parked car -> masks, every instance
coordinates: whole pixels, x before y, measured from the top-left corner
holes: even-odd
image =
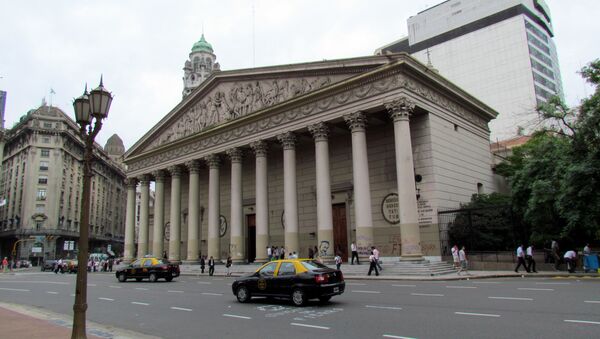
[[[57,260],[53,260],[49,259],[48,260],[44,260],[44,261],[41,266],[41,270],[42,272],[47,270],[51,271],[54,270]]]
[[[115,274],[119,282],[125,282],[127,279],[134,278],[138,281],[146,278],[155,283],[158,279],[164,278],[168,282],[172,281],[172,279],[180,275],[180,269],[178,264],[171,263],[167,260],[153,257],[145,257],[136,260],[132,263],[117,270]]]
[[[256,272],[248,276],[237,279],[232,285],[232,290],[239,302],[245,303],[255,296],[291,299],[296,306],[304,306],[309,299],[317,298],[322,302],[328,302],[332,296],[342,294],[346,288],[342,272],[324,265],[317,261],[310,259],[288,259],[269,262],[260,267]]]

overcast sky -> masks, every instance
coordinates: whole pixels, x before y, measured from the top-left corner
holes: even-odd
[[[407,35],[406,19],[442,0],[398,0],[284,1],[280,0],[214,1],[105,0],[101,1],[18,1],[0,0],[0,90],[8,91],[4,126],[9,128],[30,109],[39,107],[43,98],[72,116],[72,99],[82,94],[86,81],[91,88],[98,85],[100,74],[104,74],[104,84],[115,96],[111,110],[97,141],[103,145],[112,134],[117,133],[128,149],[181,100],[183,67],[193,44],[200,38],[203,28],[207,41],[211,43],[223,70],[372,55],[374,49]],[[551,12],[567,104],[574,105],[592,92],[576,72],[587,63],[600,57],[600,19],[600,0],[547,0]]]

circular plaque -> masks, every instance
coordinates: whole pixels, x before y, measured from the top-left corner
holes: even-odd
[[[227,221],[225,216],[221,215],[220,214],[219,221],[219,235],[220,237],[224,237],[227,231]]]
[[[388,223],[393,224],[397,224],[400,222],[399,213],[399,205],[398,194],[394,193],[390,193],[384,197],[381,207],[382,214],[384,218]]]

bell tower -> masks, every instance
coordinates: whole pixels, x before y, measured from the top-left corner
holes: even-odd
[[[200,40],[194,44],[189,55],[189,59],[185,61],[183,83],[184,81],[184,87],[182,95],[185,98],[193,89],[197,87],[215,71],[220,71],[220,66],[218,62],[216,62],[216,56],[213,52],[212,45],[205,40],[204,34],[202,34]]]

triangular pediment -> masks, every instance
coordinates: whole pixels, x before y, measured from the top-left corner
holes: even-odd
[[[172,143],[265,109],[322,89],[349,78],[371,70],[386,63],[379,58],[361,58],[260,68],[244,70],[217,72],[197,88],[156,125],[127,152],[126,157],[132,157]]]

